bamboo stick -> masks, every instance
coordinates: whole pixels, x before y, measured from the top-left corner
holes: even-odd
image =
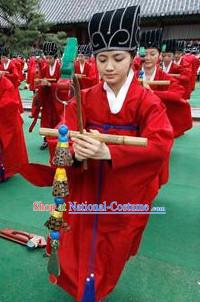
[[[77,105],[77,113],[78,123],[80,134],[83,134],[83,121],[82,114],[81,97],[80,86],[79,81],[77,75],[74,75],[73,80],[75,90]],[[83,162],[83,169],[86,170],[87,170],[88,166],[87,167],[87,162],[85,159]]]
[[[103,142],[109,144],[120,144],[129,145],[142,146],[146,147],[147,145],[147,138],[137,137],[130,136],[114,135],[109,134],[95,133],[85,132],[84,134],[80,134],[80,132],[76,131],[69,131],[69,137],[81,138],[82,135],[86,135],[87,136],[95,139],[101,142]],[[39,133],[40,135],[53,137],[57,137],[58,135],[58,131],[57,129],[45,128],[40,128]]]
[[[170,85],[170,80],[164,80],[152,81],[148,81],[141,79],[139,79],[140,82],[144,82],[149,85],[159,85],[157,86],[166,85]]]
[[[54,78],[36,78],[35,77],[34,82],[38,84],[41,82],[43,81],[41,80],[47,80],[49,82],[55,82],[58,80]]]
[[[84,78],[87,77],[86,74],[80,74],[76,73],[75,76],[82,77]]]
[[[170,76],[175,77],[180,77],[180,74],[169,74]]]

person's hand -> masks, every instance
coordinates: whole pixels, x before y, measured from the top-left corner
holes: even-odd
[[[75,74],[78,79],[80,79],[86,77],[86,75],[84,74]]]
[[[147,89],[152,90],[148,83],[145,81],[143,81],[143,87]]]
[[[41,85],[44,86],[51,86],[51,84],[48,80],[44,78],[45,79],[41,79]]]
[[[0,77],[5,75],[7,72],[5,71],[0,71]]]
[[[73,146],[75,154],[75,158],[79,161],[82,161],[90,158],[93,159],[100,159],[109,160],[111,159],[111,155],[108,146],[104,143],[100,142],[97,140],[87,136],[81,133],[80,138],[71,138],[73,142]],[[100,133],[96,130],[90,130],[90,132],[95,133]]]

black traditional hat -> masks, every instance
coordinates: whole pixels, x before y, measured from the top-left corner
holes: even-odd
[[[177,44],[176,40],[172,39],[174,40],[164,40],[162,43],[161,51],[164,52],[171,53],[175,53],[176,48],[176,44]]]
[[[185,47],[186,43],[184,40],[178,40],[180,41],[176,41],[176,46],[175,51],[184,52]]]
[[[57,45],[53,42],[45,42],[43,46],[43,49],[44,55],[55,56],[53,57],[57,56],[57,50],[58,52]]]
[[[130,7],[122,8],[110,11],[99,13],[94,14],[90,20],[88,29],[91,42],[94,54],[104,51],[111,50],[120,50],[135,51],[137,48],[139,43],[140,19],[140,6],[132,6]]]
[[[140,39],[140,47],[147,49],[150,48],[156,48],[160,50],[161,49],[162,39],[163,30],[161,28],[159,29],[144,31],[142,33]]]
[[[78,47],[78,54],[82,54],[86,56],[90,56],[91,54],[91,44],[80,44]]]
[[[2,46],[0,48],[0,54],[1,56],[5,56],[8,57],[10,52],[10,49],[8,47]]]
[[[193,43],[191,49],[191,53],[193,54],[197,54],[199,51],[199,44],[197,43]]]
[[[190,42],[187,43],[186,41],[185,45],[185,49],[184,50],[186,53],[190,53],[192,48],[192,43]]]

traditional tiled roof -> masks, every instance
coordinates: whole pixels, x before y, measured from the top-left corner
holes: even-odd
[[[93,13],[102,11],[111,10],[116,8],[125,7],[130,5],[141,4],[141,16],[144,17],[176,16],[181,15],[187,15],[200,14],[200,0],[40,0],[40,8],[41,12],[45,14],[46,21],[56,24],[61,23],[75,23],[88,22]]]

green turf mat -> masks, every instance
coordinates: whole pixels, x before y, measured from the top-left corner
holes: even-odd
[[[32,100],[33,94],[33,92],[28,89],[24,89],[24,88],[26,84],[26,83],[24,80],[20,85],[19,89],[20,95],[22,100]]]
[[[194,91],[193,92],[191,96],[190,101],[191,106],[196,108],[196,107],[200,108],[200,82],[196,82],[196,86]]]
[[[169,182],[161,191],[153,206],[166,206],[166,215],[151,215],[149,223],[144,235],[138,255],[128,262],[116,288],[110,296],[108,302],[200,302],[200,296],[200,217],[200,192],[199,188],[200,172],[200,127],[196,127],[175,141],[171,158],[171,177]],[[49,283],[46,269],[47,259],[43,256],[44,250],[29,251],[24,247],[0,238],[0,302],[40,301],[45,302],[70,302],[74,301],[63,290]],[[0,199],[1,203],[0,220],[0,229],[9,227],[44,235],[48,232],[43,225],[49,215],[48,212],[33,212],[33,202],[52,203],[51,188],[38,188],[31,185],[17,174],[7,182],[0,185]],[[40,151],[39,147],[42,139],[38,134],[38,124],[31,135],[27,130],[32,120],[25,113],[24,118],[25,122],[24,126],[29,155],[32,162],[48,163],[48,150]]]

